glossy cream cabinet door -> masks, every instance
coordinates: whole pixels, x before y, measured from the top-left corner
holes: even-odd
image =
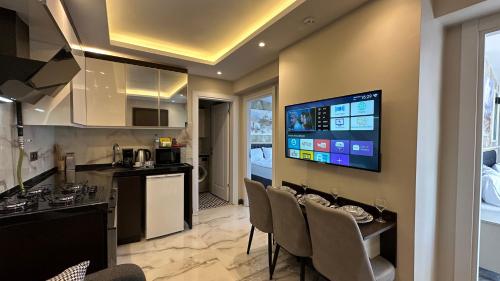
[[[157,127],[159,124],[158,120],[159,116],[158,103],[158,90],[159,84],[158,69],[135,65],[127,64],[126,69],[126,125],[128,126]]]
[[[126,73],[124,64],[110,61],[90,58],[86,58],[86,94],[87,126],[126,126],[126,120],[125,115],[126,109]]]
[[[165,70],[159,70],[159,87],[160,91],[159,95],[160,97],[159,101],[160,117],[160,126],[165,127],[170,127],[181,128],[186,126],[187,118],[187,90],[188,74]]]

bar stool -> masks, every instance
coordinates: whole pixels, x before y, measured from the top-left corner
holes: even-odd
[[[326,207],[320,205],[307,200],[305,204],[312,244],[313,255],[312,256],[313,264],[316,270],[329,280],[342,281],[394,281],[395,277],[395,271],[394,267],[390,262],[379,256],[370,260],[363,245],[363,241],[361,233],[355,220],[351,215],[341,211]]]
[[[271,279],[275,269],[280,248],[283,247],[291,254],[299,257],[301,263],[300,278],[301,281],[305,280],[305,269],[306,259],[312,255],[311,243],[305,219],[298,203],[295,197],[291,193],[273,188],[269,188],[268,191],[269,199],[271,203],[273,223],[274,235],[276,245],[271,272]]]
[[[265,188],[263,184],[259,182],[244,178],[245,185],[248,196],[249,203],[251,228],[249,238],[247,250],[247,254],[249,254],[255,228],[263,232],[268,234],[268,262],[270,275],[272,275],[271,271],[272,259],[272,243],[273,223],[272,219],[270,202]]]

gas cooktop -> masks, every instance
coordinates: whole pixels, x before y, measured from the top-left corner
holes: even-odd
[[[85,202],[88,203],[95,200],[95,196],[99,189],[96,185],[89,185],[87,181],[80,183],[45,184],[43,184],[25,188],[25,192],[19,191],[7,197],[0,198],[0,214],[8,214],[22,212],[29,212],[38,211],[65,206],[70,206]]]

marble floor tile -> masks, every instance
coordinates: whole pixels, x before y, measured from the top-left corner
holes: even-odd
[[[118,263],[134,263],[138,265],[144,270],[147,280],[187,280],[194,281],[201,280],[205,281],[256,280],[269,280],[269,272],[267,250],[267,235],[257,230],[255,231],[250,254],[246,254],[250,226],[249,219],[249,211],[247,207],[230,205],[222,207],[200,211],[193,219],[194,224],[193,229],[155,239],[119,246],[117,251]],[[282,248],[273,280],[299,280],[299,263]],[[313,280],[309,267],[306,280]]]

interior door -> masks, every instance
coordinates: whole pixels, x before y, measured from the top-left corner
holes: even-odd
[[[215,195],[224,200],[229,202],[229,184],[228,186],[229,178],[228,168],[229,158],[229,104],[227,103],[212,106],[211,131],[211,143],[212,147],[211,160],[211,177],[210,192]]]

